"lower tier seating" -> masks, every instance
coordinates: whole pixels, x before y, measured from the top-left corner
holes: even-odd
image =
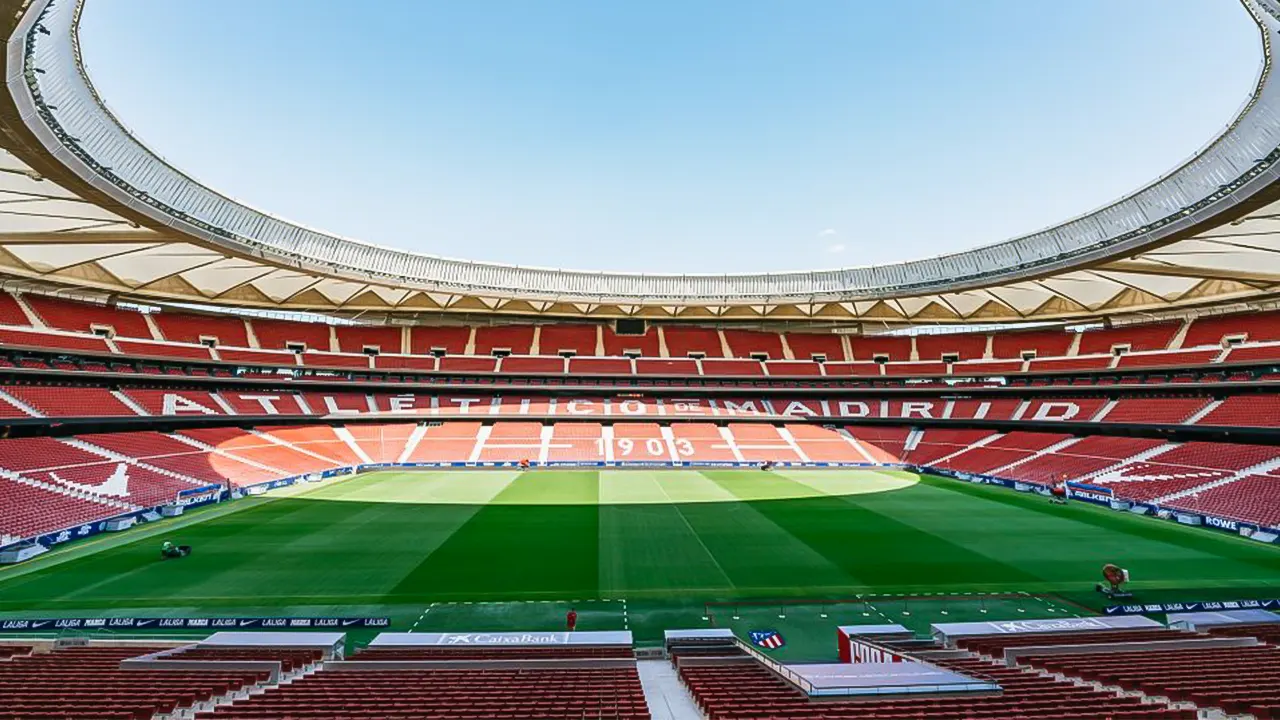
[[[373,670],[354,672],[319,672],[195,717],[215,720],[290,719],[357,720],[411,718],[467,719],[514,718],[578,718],[640,720],[650,717],[635,665],[622,668],[515,668],[511,669],[461,668],[422,670]]]
[[[16,720],[88,718],[95,720],[137,720],[163,714],[176,717],[179,713],[190,712],[193,705],[255,686],[266,679],[266,673],[214,670],[120,670],[121,660],[155,652],[163,648],[90,646],[65,648],[49,652],[22,656],[0,663],[0,720]]]

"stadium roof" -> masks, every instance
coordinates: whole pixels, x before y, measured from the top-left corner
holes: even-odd
[[[7,92],[0,97],[0,273],[10,284],[155,301],[328,312],[501,313],[550,316],[945,323],[1083,319],[1116,314],[1150,313],[1221,303],[1252,302],[1275,297],[1280,282],[1280,91],[1272,80],[1272,42],[1280,25],[1280,0],[1240,0],[1259,26],[1263,55],[1255,91],[1228,127],[1187,162],[1147,186],[1101,209],[1031,235],[964,252],[916,261],[824,271],[725,275],[642,274],[545,269],[456,260],[380,247],[323,233],[270,215],[218,193],[172,167],[128,131],[109,111],[84,72],[77,35],[83,0],[3,0]]]

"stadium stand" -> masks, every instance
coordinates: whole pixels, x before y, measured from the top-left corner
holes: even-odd
[[[916,347],[918,359],[922,361],[931,361],[940,360],[947,356],[954,356],[958,359],[972,361],[982,359],[986,353],[988,341],[988,334],[955,334],[935,335],[921,334],[916,337]]]
[[[342,720],[370,718],[477,718],[592,718],[626,720],[642,720],[650,717],[635,666],[602,668],[542,667],[531,664],[527,667],[513,668],[458,667],[408,670],[393,669],[352,672],[319,672],[195,717],[217,720],[320,717]]]
[[[800,360],[811,360],[819,356],[825,361],[842,361],[849,360],[846,356],[840,336],[831,334],[788,333],[784,337],[791,351],[793,359]]]
[[[561,324],[549,324],[540,326],[539,339],[539,355],[559,355],[563,353],[572,353],[576,355],[597,356],[597,325]]]
[[[215,339],[218,346],[250,347],[244,319],[217,315],[197,315],[178,312],[160,312],[151,315],[166,341],[174,342],[196,344],[207,338]]]
[[[334,330],[338,345],[338,351],[346,353],[363,353],[369,349],[375,350],[380,353],[399,353],[403,352],[400,327],[352,326],[335,326]]]
[[[716,330],[697,327],[667,326],[662,331],[665,342],[668,356],[674,358],[682,358],[694,355],[703,356],[710,358],[721,358],[725,356],[721,343],[720,335]]]
[[[493,355],[496,351],[515,355],[530,355],[535,331],[535,326],[494,326],[476,328],[473,355]]]
[[[166,649],[162,647],[130,646],[89,646],[60,648],[50,652],[18,656],[0,664],[0,718],[7,720],[42,718],[93,718],[97,720],[133,720],[190,713],[199,705],[256,687],[267,679],[267,673],[225,670],[213,666],[196,670],[121,670],[122,660]]]
[[[272,350],[292,350],[292,346],[300,346],[306,350],[323,351],[331,351],[330,334],[330,326],[326,324],[254,318],[250,323],[260,348]]]

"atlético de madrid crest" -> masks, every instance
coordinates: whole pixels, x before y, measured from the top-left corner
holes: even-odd
[[[778,631],[770,629],[771,630],[755,630],[749,631],[749,636],[752,644],[767,650],[775,650],[785,646],[785,639]]]

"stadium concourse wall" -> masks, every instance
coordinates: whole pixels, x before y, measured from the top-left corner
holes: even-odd
[[[173,516],[188,508],[235,500],[308,481],[314,481],[368,472],[398,469],[479,469],[522,468],[519,461],[492,462],[398,463],[368,463],[285,477],[237,488],[214,486],[183,491],[173,503],[129,512],[19,540],[0,547],[0,565],[29,560],[60,544],[88,538],[102,533],[128,530],[140,522],[150,522]],[[1163,508],[1159,505],[1116,498],[1110,488],[1074,482],[1068,484],[1071,498],[1121,511],[1175,521],[1188,526],[1204,527],[1273,544],[1280,540],[1280,526],[1267,526],[1215,515]],[[899,463],[812,462],[808,463],[782,461],[774,466],[827,469],[850,468],[894,468],[1024,492],[1049,493],[1045,486],[993,476],[959,472],[945,468]],[[625,462],[529,461],[528,469],[574,468],[655,469],[674,469],[704,467],[732,469],[757,469],[761,463],[713,461],[631,461]]]

